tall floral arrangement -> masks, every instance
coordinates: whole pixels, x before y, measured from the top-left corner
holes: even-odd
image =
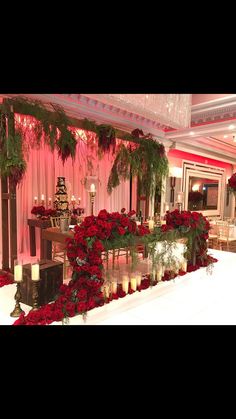
[[[236,195],[236,173],[234,173],[230,178],[228,181],[228,185],[230,192],[234,193],[235,197]]]
[[[162,226],[163,230],[172,230],[176,229],[184,236],[188,239],[187,245],[188,247],[189,253],[193,252],[193,247],[195,254],[196,258],[196,262],[200,261],[204,264],[207,260],[207,240],[209,236],[210,224],[206,217],[203,216],[202,213],[192,211],[183,211],[181,212],[177,209],[173,211],[166,214],[166,225]]]

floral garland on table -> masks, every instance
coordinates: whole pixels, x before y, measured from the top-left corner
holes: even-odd
[[[106,300],[101,290],[104,281],[102,260],[101,255],[103,251],[119,247],[134,246],[136,242],[135,236],[140,236],[141,241],[148,244],[152,250],[152,244],[159,239],[172,240],[178,237],[187,237],[192,244],[191,239],[198,242],[196,263],[188,262],[187,272],[191,272],[203,266],[208,266],[217,260],[208,255],[206,251],[206,241],[209,229],[209,223],[200,213],[187,211],[181,213],[177,210],[166,214],[167,224],[154,230],[153,234],[143,225],[138,226],[132,218],[135,212],[126,213],[124,208],[121,213],[109,213],[105,210],[100,211],[97,217],[93,216],[86,217],[81,225],[75,227],[74,239],[67,239],[67,254],[73,269],[72,279],[67,286],[63,284],[60,288],[60,293],[55,302],[45,305],[38,310],[30,312],[26,317],[23,313],[14,325],[44,325],[80,314],[85,316],[88,311],[96,307],[103,306],[105,302],[109,302],[116,299],[125,297],[125,293],[119,285],[116,293]],[[145,275],[137,291],[141,291],[157,283],[150,276]],[[165,272],[164,281],[172,279],[178,275],[171,272]],[[129,287],[128,294],[135,292]],[[186,274],[181,269],[179,275]]]
[[[42,206],[34,206],[31,211],[31,214],[39,216],[45,219],[49,218],[51,216],[56,216],[57,212],[56,210],[52,209],[45,209],[45,207],[41,205]]]
[[[236,195],[236,173],[235,173],[229,178],[228,183],[228,185],[230,192],[234,193],[235,197]]]
[[[207,240],[209,236],[210,224],[208,220],[201,213],[197,212],[185,211],[180,212],[177,208],[171,212],[168,211],[165,216],[166,224],[155,228],[152,235],[144,237],[144,240],[148,246],[154,265],[162,265],[166,266],[170,265],[174,266],[178,264],[174,255],[172,255],[173,243],[175,243],[179,240],[186,239],[186,248],[185,257],[188,261],[188,265],[197,266],[208,266],[211,261],[211,259],[207,253]],[[156,242],[163,242],[163,250],[160,254],[156,252]],[[169,254],[168,260],[166,262],[166,255]]]
[[[58,321],[62,321],[66,318],[63,313],[66,309],[67,313],[67,317],[73,317],[77,314],[84,314],[86,310],[90,310],[93,308],[102,306],[106,303],[109,303],[120,298],[124,298],[126,295],[135,293],[135,291],[131,289],[131,284],[129,284],[128,294],[125,293],[122,289],[121,284],[118,284],[117,293],[113,294],[108,298],[104,297],[102,292],[97,299],[97,303],[92,297],[89,301],[86,301],[87,295],[86,289],[81,289],[77,295],[82,300],[78,304],[78,311],[77,313],[73,302],[67,301],[71,292],[65,284],[60,287],[60,293],[65,296],[60,298],[54,303],[48,304],[35,311],[30,311],[26,317],[24,313],[14,322],[14,325],[46,325]],[[169,281],[179,276],[183,276],[187,273],[195,271],[206,265],[199,263],[194,266],[190,263],[187,268],[187,272],[180,270],[178,274],[169,272],[166,271],[161,281]],[[152,278],[149,274],[143,276],[140,286],[137,287],[137,291],[140,292],[151,287],[155,286],[159,283]],[[209,265],[217,261],[217,259],[209,255],[208,254],[207,263]]]
[[[208,259],[207,252],[207,241],[206,241],[209,237],[210,224],[206,217],[203,216],[202,213],[192,211],[183,211],[180,213],[177,209],[172,212],[168,212],[166,215],[166,228],[171,229],[177,229],[183,236],[187,238],[188,253],[191,254],[194,248],[196,259],[195,263],[202,263],[202,266],[207,266],[206,264]]]
[[[150,233],[149,229],[142,225],[138,226],[132,218],[136,211],[131,211],[126,214],[124,207],[121,213],[117,212],[109,213],[105,210],[100,211],[97,217],[93,216],[87,216],[80,226],[75,226],[75,230],[74,239],[67,239],[67,254],[73,269],[72,279],[67,286],[63,284],[60,288],[60,294],[55,302],[42,307],[38,310],[30,313],[26,316],[22,315],[14,324],[49,324],[55,321],[60,321],[67,317],[72,317],[78,314],[86,315],[87,311],[91,310],[92,308],[104,305],[104,297],[101,291],[101,287],[104,281],[103,276],[103,267],[101,255],[103,251],[121,247],[131,247],[135,245],[135,236],[143,236]],[[124,296],[120,289],[119,296]]]

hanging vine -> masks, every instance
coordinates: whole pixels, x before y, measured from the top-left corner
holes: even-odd
[[[76,143],[77,143],[73,133],[69,130],[70,120],[60,106],[54,104],[50,104],[54,112],[50,112],[39,100],[31,100],[27,98],[16,97],[16,98],[7,99],[2,106],[2,112],[7,111],[12,104],[14,111],[26,115],[30,115],[36,119],[35,123],[32,128],[34,135],[36,145],[39,145],[43,136],[44,142],[49,145],[52,151],[56,148],[58,149],[58,153],[64,163],[66,159],[70,156],[73,158],[75,157]]]
[[[100,157],[102,157],[104,153],[110,152],[111,151],[113,155],[115,152],[116,146],[116,142],[117,130],[110,125],[103,124],[99,125],[98,125],[93,121],[91,121],[86,118],[82,121],[82,128],[86,130],[95,132],[97,134],[98,140],[98,149],[100,153]]]
[[[137,176],[140,180],[141,187],[140,194],[145,194],[153,196],[156,190],[156,186],[160,185],[162,178],[168,175],[168,160],[165,154],[165,150],[164,146],[153,139],[151,134],[144,136],[141,130],[135,130],[129,135],[122,137],[126,140],[131,142],[131,146],[127,147],[123,144],[121,144],[112,167],[107,186],[108,193],[111,193],[113,189],[119,185],[121,180],[129,179],[130,175]]]
[[[5,115],[6,114],[0,113],[0,166],[1,176],[8,177],[13,185],[16,186],[22,179],[26,170],[26,162],[24,158],[22,147],[22,136],[20,132],[16,132],[14,136],[10,135],[6,138]]]
[[[103,124],[99,125],[85,118],[84,120],[80,121],[80,127],[85,130],[94,132],[98,138],[97,148],[99,157],[102,157],[104,153],[112,152],[113,156],[117,152],[110,174],[107,187],[108,192],[111,193],[113,189],[119,185],[122,179],[128,179],[130,175],[137,176],[141,181],[142,189],[141,193],[152,196],[161,179],[168,174],[168,161],[165,155],[165,150],[164,146],[153,139],[151,134],[144,135],[142,130],[136,129],[130,134],[123,135],[121,139],[129,143],[128,147],[123,143],[117,146],[117,141],[118,131],[110,125]],[[35,145],[39,146],[43,138],[45,143],[49,145],[52,151],[56,148],[59,156],[64,163],[69,157],[75,158],[76,148],[77,144],[75,130],[70,128],[72,123],[60,106],[53,104],[49,104],[54,111],[50,111],[39,101],[26,98],[17,97],[5,100],[1,107],[2,113],[6,115],[12,105],[14,111],[24,115],[29,115],[35,118],[35,123],[32,124],[33,138],[31,142],[31,147]],[[5,133],[1,133],[3,148],[7,142],[8,150],[2,150],[7,153],[7,159],[4,158],[4,152],[0,160],[0,167],[2,176],[12,176],[15,182],[19,183],[22,178],[26,168],[23,149],[24,139],[24,131],[16,128],[14,138],[4,138]],[[87,146],[91,147],[88,141]]]

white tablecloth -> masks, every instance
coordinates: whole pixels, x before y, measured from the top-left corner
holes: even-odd
[[[236,282],[234,273],[236,268],[236,253],[226,252],[215,250],[210,250],[210,254],[216,257],[219,261],[213,265],[213,272],[211,276],[205,267],[186,275],[167,282],[162,282],[152,288],[126,296],[126,297],[112,302],[102,307],[96,308],[89,312],[86,323],[85,324],[81,316],[76,316],[69,319],[69,325],[151,325],[219,324],[232,324],[236,325],[236,307],[235,303],[236,287]],[[2,325],[11,325],[15,320],[8,315],[13,310],[15,303],[14,297],[16,285],[9,285],[0,288],[0,321]],[[27,313],[31,307],[22,304],[22,307]],[[61,322],[56,322],[52,325],[61,325]]]

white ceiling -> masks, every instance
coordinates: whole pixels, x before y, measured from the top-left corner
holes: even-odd
[[[155,122],[136,114],[105,105],[104,103],[87,98],[86,95],[76,94],[30,94],[28,95],[20,95],[42,100],[44,103],[51,102],[60,104],[71,117],[83,118],[87,117],[101,123],[109,123],[118,128],[130,131],[135,128],[143,129],[145,133],[150,132],[159,139],[168,147],[174,144],[175,148],[184,149],[191,151],[201,154],[205,152],[212,154],[213,158],[218,158],[236,164],[236,142],[233,141],[233,135],[236,135],[236,94],[192,94],[192,126],[188,129],[177,129],[166,132],[165,127]],[[0,95],[1,96],[9,97],[17,95]],[[233,129],[229,129],[231,125],[235,125]]]

